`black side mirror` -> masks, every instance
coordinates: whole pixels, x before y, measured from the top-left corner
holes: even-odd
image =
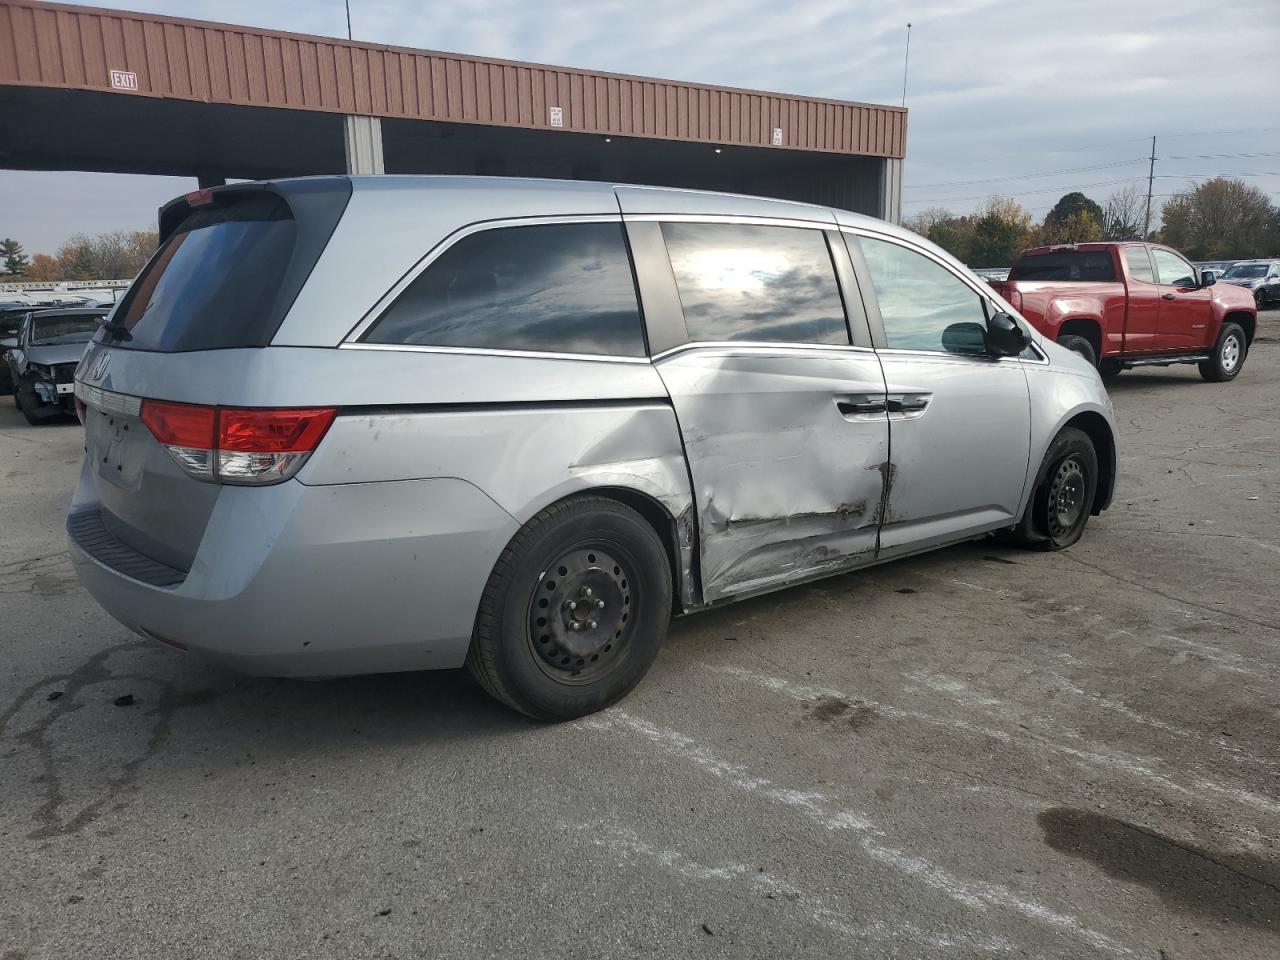
[[[988,320],[985,336],[985,348],[987,353],[995,357],[1018,356],[1027,346],[1027,339],[1025,333],[1012,316],[1003,312],[997,312]]]
[[[1200,272],[1200,287],[1206,287],[1214,285],[1216,282],[1216,272],[1212,270],[1205,270]]]

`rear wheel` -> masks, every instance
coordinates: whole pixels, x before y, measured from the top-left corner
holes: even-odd
[[[1120,375],[1124,368],[1121,362],[1113,359],[1102,359],[1098,365],[1098,369],[1101,376],[1105,379],[1112,379]]]
[[[1248,349],[1247,342],[1243,329],[1236,323],[1224,323],[1210,359],[1201,362],[1198,367],[1202,376],[1208,382],[1224,382],[1232,380],[1237,376],[1245,361]]]
[[[1096,367],[1098,362],[1096,352],[1091,342],[1086,338],[1076,335],[1067,334],[1062,336],[1058,340],[1059,345],[1078,353],[1092,365]]]
[[[566,720],[600,710],[625,696],[648,671],[666,635],[671,611],[671,574],[666,549],[652,527],[634,510],[604,497],[582,497],[555,504],[540,512],[518,532],[499,559],[483,593],[467,663],[468,670],[491,695],[526,715],[543,720]]]
[[[1080,539],[1090,516],[1098,481],[1098,463],[1096,450],[1090,437],[1079,429],[1068,427],[1056,437],[1046,453],[1039,473],[1036,487],[1019,524],[1004,536],[1005,541],[1022,546],[1046,550],[1060,550],[1072,545]]]

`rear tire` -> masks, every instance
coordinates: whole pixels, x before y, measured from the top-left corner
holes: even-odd
[[[1089,340],[1080,336],[1068,334],[1060,337],[1057,341],[1059,345],[1078,353],[1088,361],[1092,366],[1097,367],[1098,363],[1097,353]]]
[[[1102,359],[1098,365],[1098,370],[1103,379],[1113,379],[1121,374],[1124,368],[1122,362],[1112,359]]]
[[[1092,440],[1081,430],[1069,427],[1062,430],[1049,447],[1037,476],[1036,486],[1018,525],[1002,535],[1004,542],[1028,548],[1053,551],[1065,549],[1080,540],[1090,516],[1098,482],[1098,459]]]
[[[585,496],[556,503],[537,514],[515,536],[499,558],[482,595],[466,667],[485,690],[500,701],[535,719],[560,722],[604,709],[629,693],[649,669],[665,638],[671,614],[672,588],[670,565],[664,545],[649,523],[633,509],[605,497]]]
[[[1236,323],[1224,323],[1210,359],[1199,363],[1200,373],[1205,380],[1211,382],[1226,382],[1234,379],[1243,367],[1248,351],[1248,345],[1243,329]]]

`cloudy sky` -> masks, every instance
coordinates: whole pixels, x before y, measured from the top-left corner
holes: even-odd
[[[1192,0],[950,0],[892,3],[875,0],[763,0],[694,4],[681,0],[539,0],[432,0],[351,0],[354,39],[809,95],[896,104],[901,100],[905,23],[913,22],[907,104],[910,109],[904,199],[907,216],[931,205],[970,210],[994,193],[1011,196],[1041,216],[1063,192],[1080,188],[1100,202],[1126,180],[1145,180],[1150,135],[1158,135],[1156,194],[1167,195],[1217,173],[1240,176],[1280,201],[1280,4],[1275,0],[1199,2]],[[151,226],[159,203],[194,186],[187,179],[93,174],[0,171],[0,232],[21,239],[29,252],[50,251],[71,233]],[[346,34],[343,0],[120,0],[100,5],[333,36]]]

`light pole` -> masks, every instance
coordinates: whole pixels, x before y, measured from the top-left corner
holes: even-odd
[[[904,54],[904,72],[902,102],[902,106],[905,107],[905,101],[907,89],[907,83],[909,59],[909,49],[911,28],[912,24],[908,21],[907,26],[906,42]]]

